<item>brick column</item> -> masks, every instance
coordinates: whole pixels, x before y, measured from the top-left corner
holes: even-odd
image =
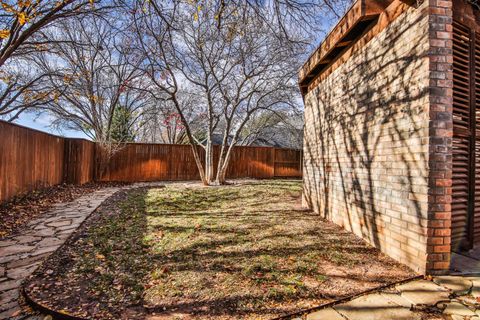
[[[453,82],[452,1],[434,0],[428,0],[429,28],[429,58],[430,64],[429,117],[429,193],[427,255],[427,272],[433,274],[439,274],[448,272],[450,262],[451,242],[451,212],[452,190],[452,147],[453,125],[452,119],[453,105]]]

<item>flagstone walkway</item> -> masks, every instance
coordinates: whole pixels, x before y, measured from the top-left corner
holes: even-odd
[[[450,319],[455,320],[480,319],[480,276],[441,276],[433,278],[433,281],[425,280],[416,280],[384,290],[361,296],[347,302],[334,305],[293,319],[320,320],[326,319],[331,320],[385,320],[389,319],[402,320],[419,320],[428,313],[428,319]]]
[[[107,198],[121,188],[115,187],[100,190],[88,195],[83,196],[71,202],[54,205],[50,211],[38,219],[31,221],[21,233],[0,240],[0,319],[21,319],[25,316],[19,303],[20,289],[21,282],[36,269],[39,264],[48,256],[62,245],[65,241],[92,212]]]

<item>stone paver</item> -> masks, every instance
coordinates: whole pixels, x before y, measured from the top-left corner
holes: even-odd
[[[20,253],[29,252],[36,248],[34,247],[36,246],[22,245],[10,245],[12,246],[2,247],[0,250],[0,256],[4,256],[15,255]]]
[[[105,188],[83,196],[71,202],[54,204],[49,212],[38,218],[29,222],[24,230],[17,234],[0,240],[0,320],[7,319],[19,319],[33,320],[44,319],[45,316],[33,315],[24,310],[19,302],[19,294],[22,281],[32,273],[52,252],[56,251],[93,211],[109,197],[121,189],[126,189],[142,187],[152,187],[166,185],[162,182],[148,182],[144,183],[138,183],[123,187],[115,187]],[[185,182],[189,184],[193,182]]]
[[[466,306],[465,305],[458,302],[453,301],[448,303],[447,303],[443,312],[443,313],[448,315],[467,316],[476,316],[475,312],[471,310]]]
[[[0,320],[7,319],[44,319],[34,315],[28,316],[22,309],[18,300],[21,282],[33,272],[43,260],[62,245],[68,237],[102,202],[121,188],[106,188],[87,195],[83,196],[71,202],[55,206],[42,217],[30,222],[27,229],[16,235],[0,240]]]
[[[469,320],[480,319],[480,302],[474,294],[480,293],[480,276],[442,276],[427,280],[416,280],[355,298],[349,302],[337,304],[324,310],[320,310],[302,317],[303,319],[337,319],[329,316],[332,308],[342,315],[344,320],[371,320],[380,319],[384,320],[411,319],[420,319],[422,315],[422,310],[437,310],[439,316],[434,319]],[[325,310],[325,316],[321,312]],[[318,314],[317,318],[312,317]]]
[[[469,293],[472,287],[472,281],[471,281],[466,278],[460,278],[456,276],[439,276],[434,279],[434,282],[454,292],[455,294],[460,295],[465,295]]]
[[[420,319],[420,316],[409,309],[397,304],[386,296],[378,293],[372,293],[374,294],[365,295],[347,302],[333,307],[334,309],[348,319],[363,320],[382,320],[386,319],[411,320]]]
[[[345,318],[332,308],[327,308],[309,314],[307,315],[306,320],[323,320],[327,319],[332,320],[344,320]]]
[[[423,280],[419,280],[417,281],[413,281],[396,287],[397,290],[401,292],[401,296],[410,301],[415,305],[421,304],[426,305],[434,305],[440,301],[448,301],[450,293],[449,294],[448,290],[436,284],[431,281]]]

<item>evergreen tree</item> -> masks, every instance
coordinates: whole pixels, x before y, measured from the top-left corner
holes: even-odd
[[[111,129],[110,128],[111,141],[119,143],[134,142],[135,138],[135,135],[132,128],[133,126],[133,121],[134,121],[132,112],[124,106],[119,105],[114,109],[114,114],[112,118]]]

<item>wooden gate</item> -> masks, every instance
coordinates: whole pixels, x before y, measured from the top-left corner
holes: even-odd
[[[452,206],[452,251],[458,251],[467,250],[473,247],[474,243],[480,241],[480,133],[480,112],[480,41],[475,41],[475,32],[464,25],[455,21],[453,25],[453,86],[453,129]]]

